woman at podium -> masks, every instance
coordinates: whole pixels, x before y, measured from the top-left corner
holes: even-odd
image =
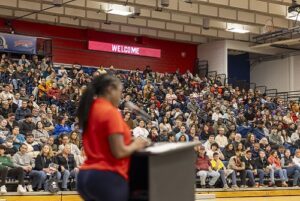
[[[120,80],[107,74],[94,78],[85,91],[80,101],[78,111],[79,124],[83,131],[83,144],[87,159],[81,167],[78,177],[77,189],[82,198],[87,201],[128,201],[128,173],[130,158],[131,154],[138,150],[143,149],[146,145],[146,141],[138,138],[132,142],[130,130],[119,112],[117,108],[121,99],[122,87]]]

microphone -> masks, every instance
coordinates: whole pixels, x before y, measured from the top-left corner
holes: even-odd
[[[130,111],[135,113],[136,115],[140,115],[144,121],[149,121],[151,118],[146,112],[130,101],[128,101],[125,103],[125,107],[127,107]]]

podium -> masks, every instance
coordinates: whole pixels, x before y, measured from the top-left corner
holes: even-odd
[[[158,143],[141,151],[136,153],[132,156],[130,170],[129,174],[130,178],[129,182],[130,188],[130,197],[129,201],[195,201],[195,166],[196,153],[195,155],[194,147],[201,144],[198,142],[192,142],[190,143]]]

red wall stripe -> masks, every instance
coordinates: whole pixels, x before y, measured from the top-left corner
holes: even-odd
[[[117,68],[130,69],[134,69],[138,68],[143,69],[146,65],[150,65],[155,71],[162,72],[175,72],[178,67],[182,73],[188,70],[193,71],[195,62],[197,55],[197,45],[149,38],[147,37],[139,37],[137,42],[135,36],[102,32],[89,29],[82,29],[59,26],[23,21],[13,21],[12,25],[16,33],[27,35],[52,38],[53,48],[53,58],[54,62],[65,63],[78,63],[83,65],[96,66],[103,65],[108,66],[113,65]],[[103,42],[115,43],[124,45],[139,46],[150,48],[161,49],[161,58],[151,58],[118,54],[114,53],[101,52],[88,50],[88,40],[93,40]],[[0,30],[5,31],[4,19],[0,19]]]

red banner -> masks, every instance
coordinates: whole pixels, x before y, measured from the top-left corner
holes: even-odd
[[[160,58],[161,56],[161,51],[160,49],[156,49],[139,47],[123,45],[115,44],[111,43],[107,43],[95,41],[89,41],[88,44],[88,49],[90,50],[94,50],[108,52],[133,55],[139,56],[143,56]]]

